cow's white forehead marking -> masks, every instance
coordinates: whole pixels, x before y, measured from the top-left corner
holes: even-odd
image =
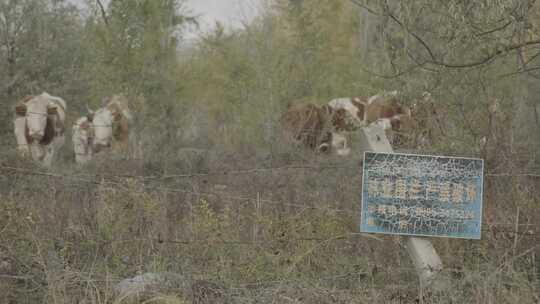
[[[359,112],[359,108],[351,102],[351,98],[339,98],[337,99],[331,100],[328,105],[334,109],[344,109],[356,119],[359,119],[358,112]]]
[[[113,120],[112,114],[109,109],[103,108],[99,108],[94,114],[94,116],[93,121],[95,125],[100,127],[103,126],[108,126],[113,123],[112,122],[112,118]]]
[[[381,118],[383,119],[379,119],[373,123],[380,126],[384,129],[382,130],[387,130],[392,128],[391,121],[391,119],[385,118]]]

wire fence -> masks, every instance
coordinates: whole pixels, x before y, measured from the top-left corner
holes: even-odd
[[[327,211],[336,213],[355,214],[360,213],[360,204],[354,208],[334,208],[327,206],[320,206],[288,202],[263,198],[257,194],[257,196],[227,194],[223,191],[200,191],[162,186],[158,184],[169,180],[216,176],[226,176],[277,172],[293,170],[357,170],[361,174],[360,168],[338,165],[293,165],[273,167],[260,167],[230,170],[224,170],[202,173],[150,175],[114,174],[63,173],[27,168],[1,165],[0,174],[8,172],[25,175],[41,176],[58,179],[63,179],[90,184],[105,186],[112,186],[132,192],[158,191],[160,192],[190,194],[200,197],[217,197],[234,201],[246,203],[266,204]],[[498,223],[483,224],[482,232],[532,237],[540,234],[540,232],[534,231],[529,228],[540,227],[540,224],[530,223]],[[540,177],[540,174],[532,173],[510,173],[486,173],[484,177]],[[130,187],[129,180],[135,180],[140,182],[136,188]],[[526,227],[528,231],[518,231],[517,227]],[[159,185],[150,185],[149,182],[155,182]],[[360,200],[360,190],[357,196]],[[303,242],[309,239],[302,239]]]
[[[262,198],[260,195],[236,195],[215,191],[199,191],[163,185],[170,181],[203,178],[213,176],[225,176],[278,173],[286,171],[312,170],[324,172],[326,170],[355,170],[361,174],[359,167],[336,165],[294,165],[274,167],[262,167],[228,170],[219,170],[201,173],[150,175],[116,174],[66,173],[13,166],[0,165],[0,176],[8,177],[16,175],[44,177],[100,186],[108,186],[127,191],[143,192],[150,191],[191,194],[201,197],[220,197],[243,203],[280,205],[308,209],[315,209],[348,214],[360,214],[360,204],[355,208],[332,208],[328,206],[317,206]],[[309,248],[318,248],[325,243],[332,247],[333,242],[355,242],[357,238],[364,238],[380,242],[392,242],[399,248],[404,249],[403,238],[352,232],[348,232],[336,236],[324,237],[296,236],[288,238],[258,239],[247,240],[185,239],[140,238],[128,239],[117,239],[103,242],[98,246],[105,246],[111,243],[136,242],[148,242],[182,246],[186,245],[209,244],[220,246],[252,246],[257,247],[279,243],[312,243]],[[313,287],[319,284],[325,288],[333,281],[342,281],[356,282],[372,275],[370,268],[357,271],[338,272],[330,275],[307,275],[293,279],[283,278],[242,282],[228,282],[224,293],[234,296],[240,296],[245,292],[261,291],[304,284]],[[511,223],[497,222],[482,225],[482,232],[505,237],[512,240],[525,240],[525,242],[535,242],[540,234],[538,223]],[[123,280],[115,277],[104,277],[97,273],[71,273],[75,281],[84,284],[117,284]],[[36,275],[14,275],[0,274],[0,280],[27,281],[41,288],[40,278]],[[513,173],[486,173],[487,178],[507,178],[511,177],[538,178],[540,174],[527,172]],[[385,283],[380,288],[384,290],[406,290],[417,284],[415,281],[405,281],[388,287]],[[393,276],[397,272],[412,273],[416,271],[414,267],[400,267],[378,269],[379,272],[390,272]],[[466,274],[467,270],[450,268],[445,268],[444,272]],[[203,277],[209,276],[209,272],[199,274]],[[63,279],[71,280],[67,272]],[[131,181],[136,181],[136,188],[132,187]],[[347,289],[346,292],[353,293],[354,289]],[[331,293],[340,291],[332,288]],[[478,252],[485,250],[479,247]]]
[[[213,172],[199,173],[175,174],[151,175],[116,174],[80,174],[56,173],[43,170],[38,170],[20,167],[6,166],[0,166],[0,170],[6,170],[14,172],[24,173],[34,175],[39,175],[62,178],[82,176],[100,178],[132,178],[142,180],[157,180],[178,179],[199,177],[216,176],[233,175],[257,173],[263,173],[290,170],[313,170],[317,171],[326,170],[359,170],[360,166],[355,167],[340,165],[285,165],[287,166],[267,167],[258,167],[243,169],[225,170],[221,170]],[[489,172],[484,174],[484,177],[540,177],[540,173],[530,172]]]

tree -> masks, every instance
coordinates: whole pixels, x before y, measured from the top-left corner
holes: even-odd
[[[168,138],[174,133],[175,126],[173,117],[178,102],[176,94],[180,88],[179,81],[178,48],[182,38],[182,31],[188,25],[195,22],[194,18],[181,13],[182,2],[178,0],[144,0],[140,1],[112,0],[106,9],[99,1],[95,4],[99,6],[87,21],[84,36],[85,51],[84,66],[81,73],[88,86],[88,98],[94,106],[98,106],[99,102],[103,97],[122,92],[130,96],[132,100],[139,101],[131,104],[138,113],[137,117],[146,120],[144,126],[155,126],[164,127],[165,131],[154,131]],[[169,122],[164,126],[163,121]]]
[[[450,121],[459,121],[458,125],[447,125],[452,139],[445,142],[461,142],[460,147],[478,150],[478,142],[491,133],[488,121],[488,108],[492,99],[499,99],[500,106],[499,111],[519,122],[520,127],[516,127],[517,134],[528,134],[522,130],[538,127],[533,114],[538,106],[538,101],[526,96],[534,96],[532,83],[522,78],[532,79],[536,70],[540,68],[537,54],[540,43],[540,28],[536,25],[538,5],[535,1],[507,1],[503,3],[491,0],[481,1],[406,1],[390,0],[382,2],[351,0],[364,14],[379,20],[385,20],[383,28],[383,51],[388,57],[389,64],[370,67],[376,75],[402,87],[411,94],[426,90],[431,91],[438,102],[449,106]],[[530,144],[532,139],[528,136],[521,141]],[[366,56],[380,57],[374,51]],[[526,53],[528,59],[521,58]]]
[[[74,6],[62,0],[5,0],[0,2],[0,70],[7,72],[0,74],[0,98],[10,106],[19,98],[25,95],[40,93],[46,91],[62,96],[69,101],[76,93],[79,88],[76,75],[76,71],[78,67],[80,50],[79,37],[81,28],[77,10]],[[3,126],[0,130],[11,131],[8,125],[11,121],[10,112],[4,111],[1,118]]]

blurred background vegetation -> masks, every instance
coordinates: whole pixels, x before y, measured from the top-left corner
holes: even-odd
[[[0,0],[0,100],[5,111],[0,111],[0,289],[1,303],[112,303],[114,282],[140,273],[167,271],[219,282],[235,303],[412,303],[419,298],[415,274],[398,239],[387,237],[374,238],[358,235],[360,169],[358,155],[347,160],[288,150],[280,144],[278,118],[288,105],[302,100],[322,104],[336,97],[373,95],[382,91],[400,90],[405,104],[414,107],[419,126],[397,150],[484,158],[486,171],[482,241],[435,240],[452,287],[427,302],[448,303],[538,303],[540,299],[539,175],[540,167],[540,4],[533,0],[416,0],[264,0],[257,18],[232,31],[220,24],[191,42],[185,41],[186,30],[198,24],[180,0],[112,0],[104,7],[98,0],[86,0],[85,10],[64,0]],[[122,92],[129,96],[136,119],[131,154],[127,159],[107,156],[83,168],[76,167],[69,139],[63,149],[62,161],[48,173],[16,156],[12,124],[12,107],[19,98],[44,91],[64,98],[68,104],[68,127],[86,112],[86,105],[96,109],[103,97]],[[165,292],[154,301],[183,304],[187,292]],[[430,92],[432,99],[423,99],[423,92]]]

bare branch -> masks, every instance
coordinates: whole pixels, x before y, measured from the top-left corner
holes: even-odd
[[[440,61],[429,61],[430,65],[431,64],[442,66],[448,68],[469,68],[482,65],[492,60],[496,57],[527,46],[535,45],[540,44],[540,39],[532,40],[520,43],[514,44],[508,46],[503,49],[496,50],[489,55],[484,58],[472,62],[466,63],[451,63]]]
[[[502,49],[496,50],[484,58],[472,62],[464,63],[451,63],[437,60],[430,46],[417,34],[409,30],[409,28],[395,16],[394,16],[387,7],[385,13],[380,14],[361,3],[357,0],[349,0],[354,4],[362,8],[367,10],[371,13],[380,16],[388,16],[408,34],[415,38],[429,54],[431,58],[431,60],[426,61],[426,63],[440,66],[448,68],[470,68],[482,65],[487,63],[499,56],[524,47],[540,44],[540,39],[537,39],[510,45]],[[476,35],[485,35],[503,29],[512,23],[511,21],[499,27]]]
[[[357,0],[350,0],[352,3],[359,7],[364,9],[374,15],[381,16],[383,16],[383,14],[379,13],[374,10],[363,4]]]
[[[108,26],[109,24],[105,9],[101,1],[102,0],[96,0],[97,5],[99,6],[102,17],[106,25]]]
[[[498,78],[503,78],[512,76],[524,73],[527,73],[540,70],[540,67],[533,67],[531,68],[525,69],[521,69],[517,71],[505,74],[498,76]]]
[[[10,80],[4,85],[2,89],[3,91],[7,91],[18,83],[24,73],[24,71],[19,71],[18,73],[13,76],[11,80]]]
[[[365,68],[360,67],[360,69],[373,76],[385,79],[392,79],[400,77],[413,71],[420,68],[423,68],[423,64],[413,64],[413,65],[407,68],[392,75],[379,74],[379,73],[370,70]]]
[[[410,35],[414,37],[424,48],[429,54],[432,59],[432,60],[436,60],[435,56],[431,49],[423,39],[419,36],[413,32],[410,31],[407,26],[406,26],[396,17],[391,13],[390,14],[389,9],[387,9],[387,16],[389,17],[396,23],[401,27]]]
[[[487,35],[495,32],[500,31],[504,29],[514,22],[512,20],[508,21],[508,22],[501,26],[490,30],[475,34],[476,37]]]

